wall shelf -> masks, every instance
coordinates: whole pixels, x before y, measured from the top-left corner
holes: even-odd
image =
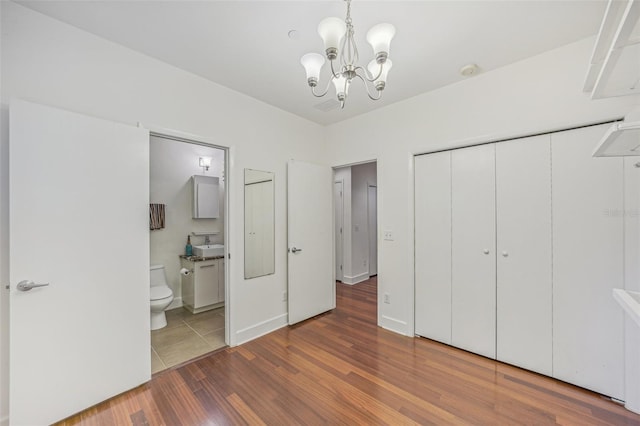
[[[592,99],[596,99],[615,96],[631,95],[640,93],[640,0],[626,0],[622,1],[609,1],[600,29],[592,55],[583,90],[591,93]]]

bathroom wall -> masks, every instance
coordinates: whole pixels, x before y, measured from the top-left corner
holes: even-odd
[[[150,231],[150,259],[152,265],[159,264],[164,265],[168,283],[174,293],[174,300],[169,309],[181,306],[181,282],[179,274],[180,264],[179,255],[184,254],[187,236],[194,232],[216,231],[220,233],[210,237],[212,244],[224,244],[224,196],[225,192],[224,169],[224,150],[152,136],[150,146],[150,203],[165,204],[165,228]],[[220,186],[219,198],[220,217],[216,219],[193,219],[193,192],[191,178],[194,174],[218,177]],[[199,166],[199,157],[212,157],[211,165],[208,171]],[[204,243],[205,236],[191,236],[192,246]]]

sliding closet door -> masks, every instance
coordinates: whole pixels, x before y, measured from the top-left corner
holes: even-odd
[[[416,334],[451,345],[451,151],[415,157],[415,330]]]
[[[551,175],[550,134],[500,143],[496,144],[497,257],[497,359],[515,365],[547,375],[552,375],[552,262],[551,211]]]
[[[592,158],[592,150],[609,125],[603,125],[552,134],[553,228],[553,376],[558,378],[615,398],[623,399],[623,332],[624,328],[623,313],[612,297],[612,287],[623,288],[623,222],[624,218],[623,191],[623,160],[619,158]]]
[[[496,302],[495,213],[495,145],[490,144],[452,151],[452,321],[452,345],[495,359],[496,313]]]

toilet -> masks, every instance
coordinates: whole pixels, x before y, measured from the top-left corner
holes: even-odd
[[[173,299],[173,295],[172,291],[167,284],[165,270],[163,265],[152,265],[150,268],[150,316],[151,330],[159,330],[167,325],[165,310],[171,303]]]

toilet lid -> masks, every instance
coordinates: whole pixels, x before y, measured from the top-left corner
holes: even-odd
[[[150,288],[150,299],[153,300],[157,300],[166,298],[172,296],[172,292],[170,288],[167,286],[154,286]]]

